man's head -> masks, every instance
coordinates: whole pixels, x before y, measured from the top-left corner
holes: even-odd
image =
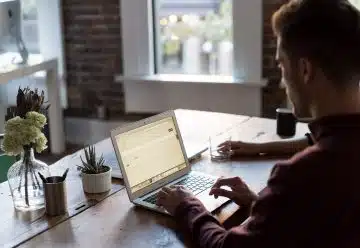
[[[272,24],[273,30],[277,38],[277,52],[276,56],[282,72],[282,82],[285,84],[288,96],[293,105],[295,115],[299,117],[310,117],[313,105],[326,98],[329,91],[336,92],[343,92],[350,88],[357,87],[360,79],[360,12],[346,0],[291,0],[280,8],[272,17]]]

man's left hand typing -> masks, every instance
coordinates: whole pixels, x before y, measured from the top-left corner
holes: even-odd
[[[157,205],[158,205],[162,207],[166,210],[172,215],[174,215],[176,209],[180,204],[182,202],[187,198],[191,198],[195,197],[192,193],[183,186],[179,186],[173,185],[174,186],[166,187],[162,188],[162,189],[158,194]]]

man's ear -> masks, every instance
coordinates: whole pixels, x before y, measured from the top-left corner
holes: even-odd
[[[314,69],[312,63],[306,58],[300,58],[299,63],[299,72],[302,77],[303,77],[303,81],[306,85],[307,84],[312,81],[312,80],[314,76]]]

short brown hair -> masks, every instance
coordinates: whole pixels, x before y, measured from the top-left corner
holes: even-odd
[[[349,82],[360,75],[360,12],[351,4],[346,0],[292,0],[282,6],[272,15],[272,27],[275,35],[281,38],[282,47],[291,59],[294,58],[306,57],[322,69],[326,76],[332,81],[342,83]]]

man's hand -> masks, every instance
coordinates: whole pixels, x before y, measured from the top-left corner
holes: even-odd
[[[231,155],[246,156],[253,156],[258,155],[261,153],[259,144],[253,143],[249,143],[238,141],[226,141],[218,146],[219,148],[219,152],[229,152],[230,150]]]
[[[164,207],[171,215],[174,215],[176,209],[183,200],[188,197],[194,197],[194,195],[188,190],[183,186],[178,186],[174,185],[169,187],[164,187],[160,192],[159,190],[157,201],[157,205]]]
[[[243,205],[247,206],[251,205],[251,203],[257,199],[257,195],[252,191],[251,191],[245,183],[238,177],[234,177],[232,178],[222,178],[218,179],[216,183],[213,186],[209,194],[212,195],[216,198],[220,196],[226,197],[232,200],[237,204],[240,206]],[[227,186],[232,190],[227,190],[220,187],[223,186]]]

